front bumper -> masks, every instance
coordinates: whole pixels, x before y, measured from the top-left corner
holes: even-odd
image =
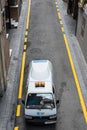
[[[32,119],[28,118],[28,116],[25,116],[26,121],[31,122],[29,123],[42,124],[55,124],[57,119],[57,117],[53,118],[54,119],[49,119],[49,116],[45,117],[47,116],[43,117],[32,117]]]

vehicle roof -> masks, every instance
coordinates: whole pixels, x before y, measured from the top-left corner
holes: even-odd
[[[38,81],[42,81],[51,80],[52,76],[52,65],[50,61],[48,60],[32,60],[30,65],[30,69],[29,76],[28,77],[29,81],[33,81],[37,80]]]
[[[27,84],[28,86],[28,93],[50,93],[48,92],[52,93],[52,65],[50,61],[48,60],[32,60],[29,67],[30,67],[30,71],[29,72]],[[45,83],[44,87],[40,86],[42,87],[35,87],[35,83],[37,82],[44,82]]]
[[[52,87],[52,83],[50,82],[45,82],[45,86],[44,87],[40,86],[39,87],[35,87],[35,82],[30,82],[29,85],[28,89],[28,93],[53,93],[52,90],[53,92]]]

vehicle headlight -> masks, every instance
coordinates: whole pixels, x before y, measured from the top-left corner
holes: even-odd
[[[28,116],[28,119],[32,119],[32,116]]]
[[[53,115],[48,118],[51,119],[58,117],[55,115]]]
[[[26,115],[25,114],[25,118],[28,119],[32,119],[32,116]]]

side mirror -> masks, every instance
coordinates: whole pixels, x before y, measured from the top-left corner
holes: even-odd
[[[22,104],[25,105],[25,101],[23,100],[22,99]]]
[[[56,100],[56,104],[59,104],[59,100]]]

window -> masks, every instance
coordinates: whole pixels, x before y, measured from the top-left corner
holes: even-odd
[[[40,93],[31,93],[29,94],[28,95],[26,104],[26,108],[29,109],[50,109],[54,108],[54,104],[53,95],[49,93],[44,93],[46,94]]]

